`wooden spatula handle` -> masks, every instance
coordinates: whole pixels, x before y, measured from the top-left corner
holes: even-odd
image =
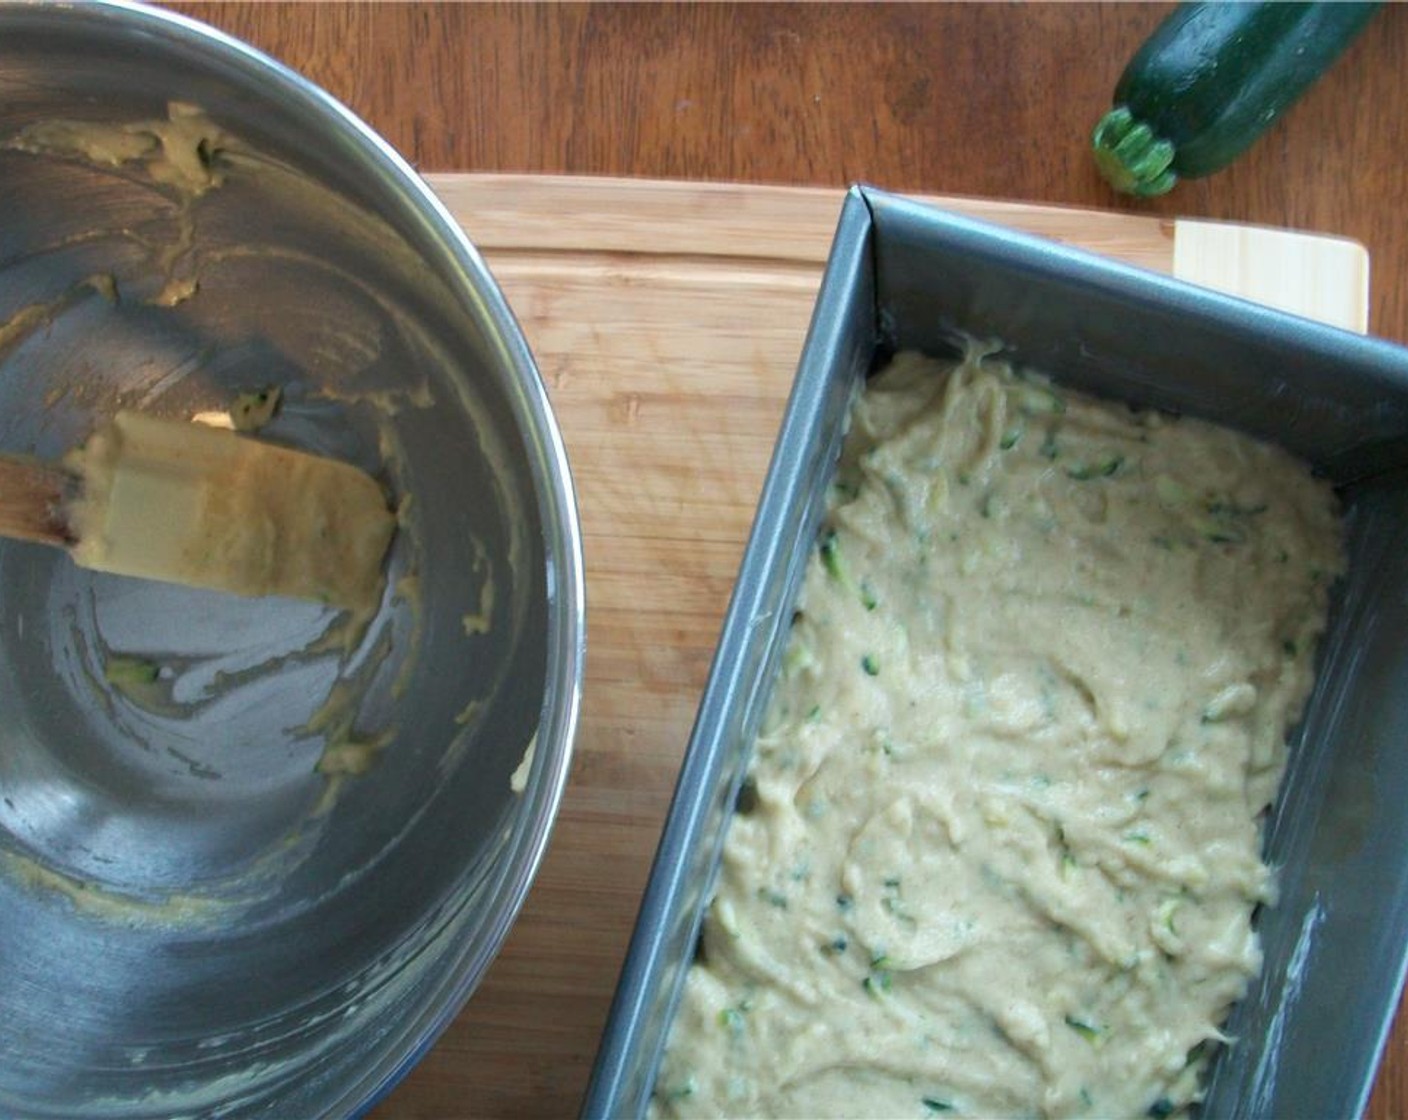
[[[18,457],[0,456],[0,536],[61,546],[75,544],[75,539],[65,519],[63,508],[73,489],[75,479],[60,467]]]

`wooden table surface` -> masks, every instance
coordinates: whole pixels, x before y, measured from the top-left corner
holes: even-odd
[[[1388,6],[1320,84],[1231,169],[1152,201],[1131,201],[1104,187],[1088,156],[1088,130],[1105,109],[1122,64],[1168,9],[1166,5],[495,5],[186,3],[175,6],[249,42],[301,72],[350,106],[421,169],[594,174],[835,186],[862,179],[895,190],[980,196],[1244,221],[1348,235],[1366,244],[1372,258],[1371,331],[1408,343],[1408,6]],[[513,1094],[483,1092],[485,1035],[496,1028],[494,1000],[475,1000],[435,1048],[377,1110],[376,1117],[445,1120],[504,1111],[530,1116],[562,1111],[574,1072],[544,1068]],[[1408,1013],[1401,1007],[1368,1113],[1375,1120],[1408,1116]],[[561,1023],[545,1008],[544,1030],[576,1029],[587,1039],[580,1061],[589,1063],[595,1038],[581,1028],[606,1013],[599,999],[587,1007],[563,1007]],[[511,939],[490,977],[529,966]],[[606,955],[600,965],[613,975],[620,962]],[[463,1061],[473,1039],[478,1062]]]

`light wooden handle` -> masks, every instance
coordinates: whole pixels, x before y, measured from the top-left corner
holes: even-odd
[[[63,512],[64,503],[74,488],[74,477],[60,467],[22,458],[0,456],[0,536],[64,547],[76,543]]]

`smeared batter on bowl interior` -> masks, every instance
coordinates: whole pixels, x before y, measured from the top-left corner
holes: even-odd
[[[656,1114],[762,1116],[1168,1116],[1200,1097],[1200,1078],[1226,1013],[1261,964],[1251,911],[1274,894],[1260,851],[1260,820],[1282,773],[1287,735],[1311,686],[1314,646],[1325,624],[1327,589],[1342,566],[1337,504],[1329,488],[1282,451],[1199,421],[1134,412],[1058,390],[974,349],[956,369],[903,354],[860,397],[820,543],[807,574],[781,677],[726,844],[720,876],[656,1088]]]
[[[152,182],[169,189],[179,202],[176,238],[171,243],[151,246],[154,264],[166,282],[149,300],[155,306],[174,307],[197,294],[200,282],[192,272],[196,233],[193,205],[200,197],[223,184],[225,177],[218,158],[231,139],[197,106],[181,102],[170,102],[166,118],[126,122],[63,120],[36,121],[3,143],[5,147],[37,155],[80,160],[94,166],[118,169],[141,167]]]

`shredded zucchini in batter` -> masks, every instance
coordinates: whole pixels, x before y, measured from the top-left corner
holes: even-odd
[[[975,348],[956,367],[902,354],[859,398],[822,535],[807,574],[781,677],[726,842],[722,870],[651,1104],[656,1116],[1170,1116],[1194,1103],[1220,1024],[1261,964],[1252,910],[1275,899],[1272,876],[1260,858],[1260,822],[1281,778],[1288,735],[1311,687],[1313,654],[1342,557],[1337,503],[1331,489],[1283,451],[1201,421],[1137,412],[1058,389]]]

